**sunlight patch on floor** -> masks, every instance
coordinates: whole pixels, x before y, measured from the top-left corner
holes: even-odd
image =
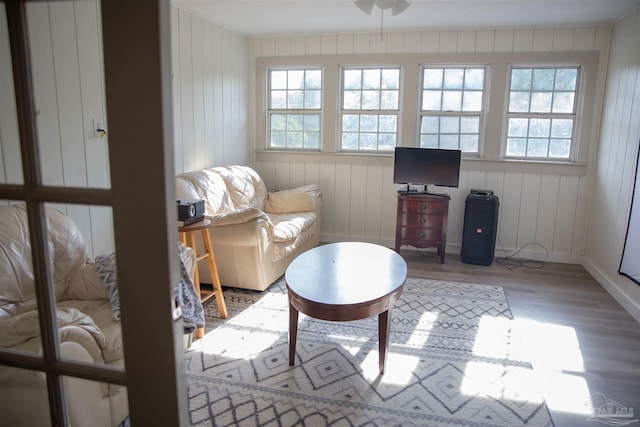
[[[517,366],[500,365],[492,363],[480,362],[469,362],[466,366],[460,390],[463,394],[481,397],[489,397],[502,400],[528,402],[535,404],[543,402],[544,398],[541,392],[541,388],[535,372],[529,368]]]
[[[436,313],[430,312],[424,312],[420,317],[420,319],[417,324],[408,340],[406,344],[410,346],[420,347],[424,346],[428,342],[429,334],[433,327],[433,325],[438,316]]]
[[[536,371],[542,385],[547,404],[550,410],[569,413],[582,414],[586,417],[592,415],[590,392],[589,387],[585,379],[581,375],[560,372],[546,371]]]
[[[203,353],[236,359],[251,359],[256,355],[265,350],[271,347],[279,340],[281,335],[277,333],[258,331],[248,331],[245,333],[238,333],[238,329],[221,326],[209,332],[201,339],[193,344]]]
[[[380,384],[407,386],[414,378],[413,373],[419,362],[419,358],[417,357],[387,352],[384,375],[380,377]],[[371,351],[367,356],[361,365],[363,373],[363,377],[372,382],[380,376],[379,369],[379,355],[378,351]]]

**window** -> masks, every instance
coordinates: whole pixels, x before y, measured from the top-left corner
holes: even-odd
[[[396,147],[399,110],[400,84],[400,68],[344,68],[342,79],[342,106],[340,114],[341,122],[341,150],[346,151],[390,151]]]
[[[322,101],[322,69],[286,69],[284,70],[269,70],[269,107],[268,111],[269,119],[269,147],[275,149],[297,149],[320,150],[321,111]]]
[[[429,148],[458,149],[466,153],[479,153],[479,146],[483,109],[483,100],[485,73],[485,69],[476,67],[436,68],[423,68],[420,118],[420,147]]]
[[[571,157],[576,115],[577,84],[579,75],[579,67],[556,68],[552,67],[513,67],[510,74],[509,99],[507,117],[507,128],[506,157],[517,158],[552,159],[567,159]]]

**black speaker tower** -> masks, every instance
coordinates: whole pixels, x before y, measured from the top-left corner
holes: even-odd
[[[493,194],[493,191],[487,190],[472,190],[465,200],[465,208],[463,233],[461,255],[461,260],[466,263],[481,265],[489,265],[493,262],[495,250],[498,220],[499,198]]]

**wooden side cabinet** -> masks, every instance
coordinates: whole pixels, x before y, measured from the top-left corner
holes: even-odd
[[[450,197],[446,195],[416,194],[398,193],[395,251],[399,252],[401,246],[408,245],[420,248],[436,247],[441,263],[444,263],[446,240],[448,208]]]

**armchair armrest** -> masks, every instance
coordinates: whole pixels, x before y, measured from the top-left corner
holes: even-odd
[[[268,193],[267,199],[265,205],[265,211],[269,213],[283,214],[287,213],[304,212],[318,212],[320,208],[321,194],[317,185],[309,185],[301,187],[273,192]]]

